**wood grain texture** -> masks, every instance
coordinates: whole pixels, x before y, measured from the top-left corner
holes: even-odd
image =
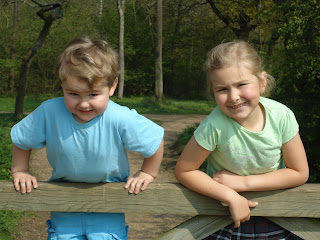
[[[169,240],[167,239],[174,240],[193,240],[202,239],[210,235],[233,222],[228,216],[206,216],[202,215],[200,216],[196,216],[165,233],[154,239],[155,240]]]
[[[268,219],[279,225],[305,240],[313,240],[320,239],[320,221],[318,220],[307,218],[286,218],[272,217],[268,217]]]
[[[0,181],[0,210],[48,211],[87,212],[115,212],[163,214],[183,214],[192,216],[199,215],[216,215],[229,216],[228,207],[224,207],[217,201],[189,190],[179,184],[171,183],[154,183],[150,185],[147,190],[136,195],[130,194],[124,188],[124,183],[89,184],[87,183],[57,183],[39,182],[38,187],[29,194],[22,195],[14,190],[12,182],[6,181]],[[320,184],[306,184],[299,187],[284,190],[264,192],[249,192],[241,194],[250,200],[259,201],[259,205],[250,212],[252,216],[296,217],[303,217],[320,218]]]

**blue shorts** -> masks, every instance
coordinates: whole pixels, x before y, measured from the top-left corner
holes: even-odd
[[[48,236],[47,240],[70,240],[68,239],[77,240],[127,240],[128,231],[128,227],[125,222],[125,215],[122,213],[77,213],[55,212],[51,212],[51,220],[47,220],[48,230]]]

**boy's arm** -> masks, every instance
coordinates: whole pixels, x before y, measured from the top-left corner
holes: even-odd
[[[138,194],[141,188],[142,191],[146,189],[149,183],[151,183],[158,174],[163,157],[164,147],[164,143],[163,138],[158,149],[151,157],[147,158],[145,158],[141,168],[138,172],[128,179],[127,184],[126,182],[125,188],[129,190],[130,193],[133,193]]]
[[[14,186],[15,190],[20,191],[22,194],[31,192],[32,186],[34,187],[32,188],[37,188],[37,182],[36,178],[32,176],[29,172],[29,162],[30,158],[31,150],[23,150],[15,145],[13,146],[12,159],[11,174],[12,174]]]
[[[224,170],[217,173],[212,176],[214,180],[231,188],[238,192],[245,191],[264,191],[282,189],[286,188],[295,187],[304,184],[308,180],[309,174],[309,170],[305,150],[300,137],[299,132],[295,137],[288,142],[282,145],[282,154],[285,162],[286,168],[263,174],[246,176],[239,176],[230,172]]]
[[[254,207],[258,205],[258,203],[249,201],[230,188],[213,180],[212,178],[202,171],[198,170],[202,163],[203,163],[210,153],[211,152],[201,147],[197,142],[193,136],[184,149],[182,153],[177,162],[175,170],[175,175],[178,181],[189,189],[217,200],[227,204],[229,208],[232,218],[235,223],[235,227],[240,226],[240,222],[248,221],[250,217],[250,207]]]

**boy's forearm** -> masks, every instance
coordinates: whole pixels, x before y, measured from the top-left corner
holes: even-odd
[[[11,173],[22,172],[28,171],[29,169],[29,162],[31,151],[32,150],[24,150],[14,145],[13,147],[12,156],[12,160]]]
[[[142,171],[150,175],[155,178],[158,174],[163,157],[164,145],[163,138],[162,141],[158,149],[154,154],[154,155],[148,158],[145,158],[141,168]]]

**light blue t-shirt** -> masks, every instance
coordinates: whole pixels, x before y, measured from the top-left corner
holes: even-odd
[[[199,126],[194,133],[195,138],[199,145],[211,152],[207,159],[208,160],[207,173],[210,176],[216,172],[224,169],[239,175],[249,175],[267,173],[285,167],[281,150],[283,144],[291,140],[299,132],[299,127],[293,112],[287,107],[280,103],[270,99],[260,97],[260,103],[264,107],[265,113],[265,124],[264,129],[260,132],[253,132],[243,127],[234,120],[224,114],[217,106],[211,113]]]
[[[46,146],[48,160],[53,169],[52,176],[49,181],[60,181],[83,182],[93,183],[100,182],[126,182],[129,175],[129,162],[125,149],[141,153],[146,158],[151,156],[158,150],[164,134],[164,129],[135,111],[119,105],[110,100],[107,108],[105,112],[87,123],[81,124],[76,121],[71,112],[65,107],[64,98],[55,98],[42,103],[39,107],[12,128],[11,133],[12,140],[15,145],[24,150],[33,149],[39,149]]]

